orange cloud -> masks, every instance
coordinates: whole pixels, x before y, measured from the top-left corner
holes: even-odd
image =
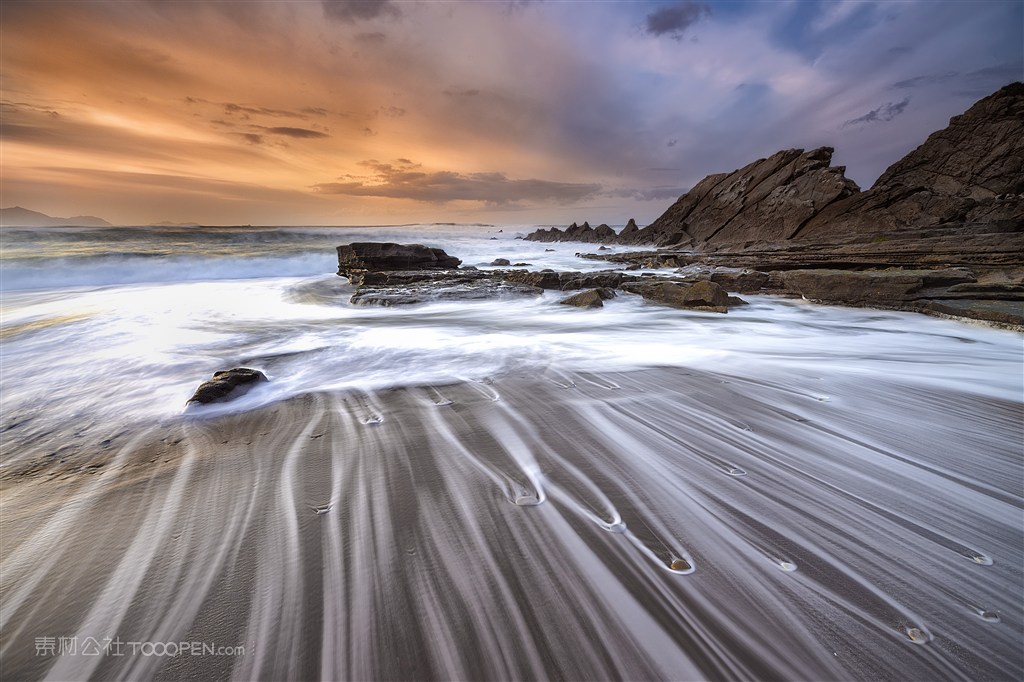
[[[460,173],[455,171],[423,171],[421,166],[406,159],[399,159],[392,163],[383,163],[373,160],[360,163],[375,172],[370,178],[347,177],[341,182],[320,183],[314,186],[322,194],[403,199],[439,204],[457,201],[473,201],[482,202],[489,206],[505,206],[522,203],[553,202],[557,204],[570,204],[595,195],[603,188],[598,184],[566,183],[535,179],[509,179],[505,173],[497,172]]]
[[[500,90],[502,78],[457,66],[463,54],[433,50],[425,54],[406,26],[395,26],[394,19],[418,10],[414,5],[399,13],[388,3],[338,4],[294,3],[245,5],[246,13],[229,4],[120,2],[116,3],[34,3],[6,12],[3,30],[5,177],[5,201],[31,203],[20,194],[34,183],[49,183],[30,194],[82,198],[75,186],[95,188],[117,173],[131,173],[125,189],[137,195],[123,202],[112,189],[83,206],[35,206],[55,212],[92,212],[123,222],[163,219],[206,220],[209,206],[190,203],[197,182],[257,187],[304,212],[310,202],[296,203],[295,196],[312,195],[314,205],[334,204],[327,217],[341,210],[369,216],[380,204],[378,192],[331,192],[321,180],[370,157],[415,156],[452,169],[466,196],[483,204],[503,202],[501,193],[480,190],[485,182],[524,197],[527,187],[538,198],[545,197],[545,181],[493,181],[485,174],[529,174],[546,163],[535,148],[509,149],[508,135],[528,141],[530,128],[543,128],[543,116],[535,105]],[[167,178],[184,199],[172,215],[139,213],[124,207],[145,205],[145,195],[160,206]],[[401,208],[425,215],[413,194],[394,192],[388,215]],[[564,193],[548,192],[547,199],[564,201],[574,183],[564,183]],[[489,81],[496,87],[477,89],[452,83]],[[475,22],[488,14],[471,8]],[[238,214],[245,223],[259,216]],[[460,102],[473,93],[473,104]],[[137,181],[148,174],[154,183]],[[57,176],[45,169],[63,168]]]

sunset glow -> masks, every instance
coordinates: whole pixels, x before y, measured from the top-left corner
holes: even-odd
[[[652,220],[705,174],[727,171],[783,148],[831,145],[852,178],[866,187],[888,166],[976,99],[1024,75],[1021,2],[773,2],[769,3],[363,2],[132,2],[4,2],[2,6],[2,202],[58,215],[96,214],[120,225],[172,221],[212,224],[361,224],[442,221],[507,223]]]

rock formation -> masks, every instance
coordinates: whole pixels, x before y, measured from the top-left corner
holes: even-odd
[[[615,289],[637,293],[650,300],[680,307],[726,312],[726,307],[745,303],[728,295],[718,285],[707,282],[688,282],[684,278],[664,279],[672,289],[651,288],[651,278],[632,276],[616,270],[584,272],[573,271],[567,272],[514,270],[479,270],[475,268],[446,268],[426,267],[415,270],[368,270],[352,265],[382,267],[395,262],[397,267],[407,267],[408,258],[388,260],[392,254],[403,254],[412,249],[420,253],[428,247],[412,245],[362,243],[339,246],[339,274],[344,274],[355,288],[349,299],[351,304],[389,306],[453,300],[476,300],[485,298],[535,296],[546,290],[579,291],[560,302],[569,305],[588,308],[603,307],[603,301],[616,297]],[[460,262],[438,249],[431,249],[437,256],[439,262]]]
[[[611,298],[615,296],[614,292],[610,289],[588,289],[572,295],[560,301],[561,304],[584,308],[599,308],[603,307],[603,301]]]
[[[574,223],[563,231],[553,227],[549,229],[539,229],[527,237],[528,240],[545,242],[564,241],[572,241],[588,243],[601,243],[611,241],[617,237],[614,230],[606,224],[602,224],[593,229],[588,222],[584,222],[582,226]]]
[[[443,250],[417,244],[407,245],[377,242],[359,242],[337,246],[339,262],[338,274],[344,276],[353,271],[408,271],[430,269],[449,269],[456,268],[461,264],[461,260],[447,255]]]
[[[824,147],[807,152],[797,149],[781,151],[766,159],[758,160],[732,173],[709,176],[682,197],[649,227],[656,233],[671,236],[684,235],[682,242],[692,245],[720,243],[774,242],[791,238],[802,229],[807,222],[829,205],[859,192],[857,185],[844,176],[845,167],[830,167],[833,148]]]
[[[215,372],[212,379],[201,384],[186,404],[191,404],[195,403],[204,404],[228,401],[238,397],[252,389],[256,384],[268,381],[267,377],[259,370],[248,368],[233,368],[233,369]]]
[[[963,114],[952,118],[948,127],[932,134],[924,143],[887,169],[869,191],[836,202],[820,211],[791,237],[809,240],[833,239],[853,233],[875,234],[942,226],[960,226],[1020,230],[1024,215],[1024,83],[1014,83],[979,101]]]
[[[781,151],[732,172],[710,175],[701,181],[649,226],[640,230],[632,220],[619,234],[600,239],[597,231],[574,225],[566,230],[539,230],[526,237],[536,241],[599,241],[614,243],[691,247],[703,251],[735,250],[758,244],[783,244],[796,242],[835,243],[888,237],[895,233],[933,229],[945,230],[946,237],[957,238],[966,231],[972,234],[1019,232],[1024,221],[1024,83],[1014,83],[983,99],[884,172],[870,190],[862,191],[844,175],[844,166],[831,166],[833,148],[825,147],[809,151],[797,149]]]
[[[668,281],[628,284],[623,286],[623,290],[639,294],[646,300],[680,308],[688,308],[713,312],[726,313],[728,305],[744,303],[738,299],[731,302],[725,289],[710,281],[702,280],[692,284],[684,284]]]
[[[831,166],[832,148],[782,151],[732,172],[707,176],[650,225],[640,230],[633,222],[606,243],[649,244],[660,249],[645,253],[584,255],[633,267],[684,266],[683,277],[718,282],[731,291],[778,293],[831,302],[899,308],[989,320],[1005,324],[1024,325],[1024,83],[1013,83],[982,99],[888,169],[864,192],[845,176],[843,166]],[[536,231],[526,239],[549,241],[576,238],[573,229]],[[959,273],[960,281],[937,284],[936,271]]]

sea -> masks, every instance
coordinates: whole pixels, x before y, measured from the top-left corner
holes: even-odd
[[[74,440],[88,443],[121,443],[150,428],[212,429],[218,422],[308,396],[322,396],[336,420],[353,409],[352,429],[372,429],[354,442],[366,453],[399,452],[414,479],[418,457],[431,457],[433,530],[418,537],[445,546],[439,565],[453,582],[358,572],[358,557],[398,530],[380,518],[352,522],[359,531],[331,551],[301,540],[303,559],[325,567],[315,610],[289,615],[287,594],[300,594],[306,569],[289,570],[289,553],[274,548],[320,532],[306,524],[342,523],[341,484],[325,490],[321,498],[277,497],[268,471],[247,479],[239,470],[208,499],[268,485],[269,517],[301,519],[278,527],[250,508],[225,513],[224,541],[253,554],[254,580],[236,640],[256,650],[241,662],[134,659],[134,668],[67,658],[49,668],[30,654],[28,596],[51,583],[71,592],[98,579],[113,581],[141,557],[147,582],[161,570],[152,560],[170,540],[141,520],[91,579],[58,564],[37,562],[64,535],[87,545],[88,530],[58,503],[44,538],[9,525],[2,553],[6,656],[30,678],[93,675],[174,677],[183,671],[242,679],[316,676],[353,679],[1017,679],[1021,673],[1024,350],[1020,333],[904,312],[822,305],[760,294],[725,314],[664,308],[626,293],[583,311],[559,303],[567,294],[360,307],[349,302],[353,288],[336,273],[338,244],[380,240],[441,248],[482,271],[501,257],[528,269],[592,271],[623,266],[577,256],[598,248],[580,243],[538,243],[523,239],[536,225],[411,224],[385,227],[4,228],[0,230],[0,476],[9,492],[25,470],[44,471],[48,457],[68,465]],[[114,603],[108,634],[130,622],[154,622],[150,637],[185,637],[199,628],[192,616],[175,617],[175,587],[148,593],[150,613],[168,616],[131,621],[142,594],[130,590],[120,601],[100,585],[86,589],[83,614]],[[265,372],[269,382],[226,404],[186,407],[193,390],[216,371],[247,366]],[[157,494],[174,520],[212,527],[169,499],[184,494],[181,479],[154,481],[139,503],[141,515]],[[300,487],[301,454],[292,445],[318,437],[313,425],[281,444],[280,485]],[[388,487],[389,468],[362,478],[364,501],[411,490]],[[527,533],[498,531],[514,521],[481,516],[477,504],[502,514],[534,514]],[[404,563],[430,555],[429,543],[395,548]],[[460,417],[438,417],[437,409],[487,399]],[[314,623],[313,643],[291,650],[302,624]],[[337,594],[327,589],[332,570],[350,569]],[[344,469],[341,439],[324,480]],[[197,600],[214,602],[214,577],[205,578]],[[331,630],[331,613],[364,620]],[[115,497],[117,485],[91,483],[93,493]],[[179,577],[203,556],[176,558]],[[206,548],[222,572],[227,549]],[[431,395],[424,404],[379,396]],[[71,634],[87,635],[81,620],[64,624]],[[356,607],[383,585],[395,591]],[[481,573],[469,568],[475,557],[491,556]],[[430,433],[420,452],[411,433]],[[497,464],[479,449],[506,453]],[[465,554],[464,569],[444,563]],[[652,278],[672,270],[640,270]]]
[[[644,303],[636,296],[622,295],[601,310],[583,312],[557,303],[568,294],[548,291],[542,297],[384,307],[352,306],[346,279],[337,276],[337,245],[361,241],[420,243],[439,248],[482,270],[499,257],[532,269],[590,271],[622,267],[576,255],[596,252],[596,244],[530,242],[522,238],[539,226],[427,225],[386,227],[40,228],[4,228],[0,235],[3,352],[2,419],[9,422],[31,412],[34,422],[154,421],[181,414],[195,388],[216,371],[241,366],[262,369],[273,381],[236,403],[209,412],[246,409],[306,392],[479,380],[511,371],[616,370],[663,366],[696,367],[750,375],[816,366],[840,373],[904,377],[916,383],[965,387],[984,395],[1016,400],[1021,396],[1019,335],[905,313],[817,305],[801,300],[754,296],[727,315],[676,310]],[[634,272],[670,276],[671,270]]]

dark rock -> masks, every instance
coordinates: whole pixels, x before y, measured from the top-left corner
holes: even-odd
[[[928,314],[947,317],[972,319],[1007,327],[1018,330],[1024,328],[1024,302],[1014,301],[966,300],[954,301],[929,301],[919,309]]]
[[[509,282],[523,284],[544,289],[561,289],[561,283],[558,273],[549,270],[536,272],[524,271],[505,272],[502,277],[504,281]]]
[[[465,282],[488,278],[489,273],[475,269],[464,268],[456,270],[428,270],[396,271],[351,271],[348,276],[349,282],[356,286],[391,286],[408,285],[431,282]]]
[[[596,288],[579,292],[560,301],[561,304],[584,308],[599,308],[603,307],[603,298]]]
[[[871,189],[863,192],[844,175],[844,167],[830,167],[832,148],[824,147],[807,152],[798,149],[782,151],[732,172],[708,176],[682,197],[649,227],[653,235],[683,231],[706,249],[740,248],[751,244],[804,240],[836,242],[855,237],[870,239],[880,235],[935,226],[973,225],[986,229],[994,225],[1014,226],[1019,231],[1024,223],[1024,201],[1019,196],[1024,187],[1024,83],[1014,83],[981,100],[882,174]],[[666,243],[662,236],[647,243]]]
[[[546,252],[553,252],[556,250],[554,249],[547,249],[547,248],[543,250]]]
[[[215,372],[212,379],[205,382],[199,386],[187,404],[197,403],[204,404],[229,401],[242,395],[259,383],[268,381],[267,377],[259,370],[247,368],[233,368],[233,369]]]
[[[548,242],[561,241],[571,241],[591,243],[599,243],[611,241],[617,237],[614,230],[606,224],[602,224],[593,229],[588,222],[584,222],[582,226],[574,223],[563,231],[553,227],[549,229],[539,229],[527,235],[526,239],[532,241]]]
[[[839,302],[857,305],[876,304],[890,304],[913,300],[915,294],[923,288],[924,278],[918,273],[895,270],[883,271],[851,271],[820,269],[816,270],[793,270],[780,274],[784,287],[812,301]]]
[[[682,230],[675,229],[663,232],[648,226],[640,230],[631,218],[621,233],[616,234],[612,228],[604,224],[592,229],[587,222],[582,227],[574,223],[564,230],[556,228],[539,229],[527,235],[526,240],[545,242],[567,241],[611,243],[628,245],[645,244],[664,245],[690,243],[690,237]]]
[[[925,287],[947,287],[957,285],[961,285],[975,282],[976,278],[974,274],[971,270],[964,268],[943,268],[932,270],[922,270],[917,272],[922,278]]]
[[[507,259],[503,258],[498,258],[493,260],[490,264],[492,266],[509,266],[511,262]]]
[[[709,279],[729,291],[741,293],[754,293],[764,288],[769,279],[769,273],[760,271],[745,269],[717,269],[710,273]]]
[[[371,242],[356,242],[337,247],[339,262],[338,275],[347,276],[354,271],[406,271],[426,269],[448,269],[457,268],[461,262],[458,258],[451,257],[442,250],[417,244],[405,245],[393,243]]]
[[[947,289],[944,297],[983,298],[993,300],[1014,300],[1019,301],[1024,300],[1024,285],[1019,284],[1003,283],[984,284],[980,283],[965,283],[952,286]]]
[[[803,239],[821,240],[852,233],[890,232],[952,223],[988,225],[1004,222],[1020,229],[1024,219],[1024,201],[1018,196],[1024,189],[1024,82],[1009,85],[977,102],[963,114],[952,118],[946,128],[931,134],[924,143],[891,166],[881,175],[870,190],[829,207],[811,220],[796,235]]]
[[[669,305],[674,307],[696,309],[725,313],[729,304],[729,296],[720,286],[709,281],[700,281],[693,284],[682,284],[671,282],[643,283],[639,284],[632,283],[621,286],[623,290],[640,294],[645,300]]]
[[[653,269],[676,267],[680,265],[676,257],[672,255],[661,254],[657,254],[651,257],[643,259],[640,264],[642,268]]]
[[[530,263],[522,262],[518,262],[513,264],[512,263],[512,267],[527,267],[531,265]]]
[[[595,288],[616,289],[624,282],[632,278],[617,271],[600,271],[587,273],[572,272],[560,273],[561,290],[569,290]]]
[[[634,219],[631,217],[623,229],[619,234],[620,237],[625,240],[630,240],[640,231]]]
[[[708,176],[682,197],[650,226],[656,232],[684,232],[699,244],[738,244],[788,239],[819,211],[829,204],[859,191],[855,183],[845,178],[843,167],[830,167],[833,148],[823,147],[808,152],[798,149],[780,151],[768,158],[755,161],[731,173]]]
[[[589,272],[556,272],[549,270],[535,271],[504,271],[499,274],[504,281],[518,283],[550,290],[572,290],[598,288],[613,289],[617,288],[624,282],[636,279],[619,271],[612,270]]]

